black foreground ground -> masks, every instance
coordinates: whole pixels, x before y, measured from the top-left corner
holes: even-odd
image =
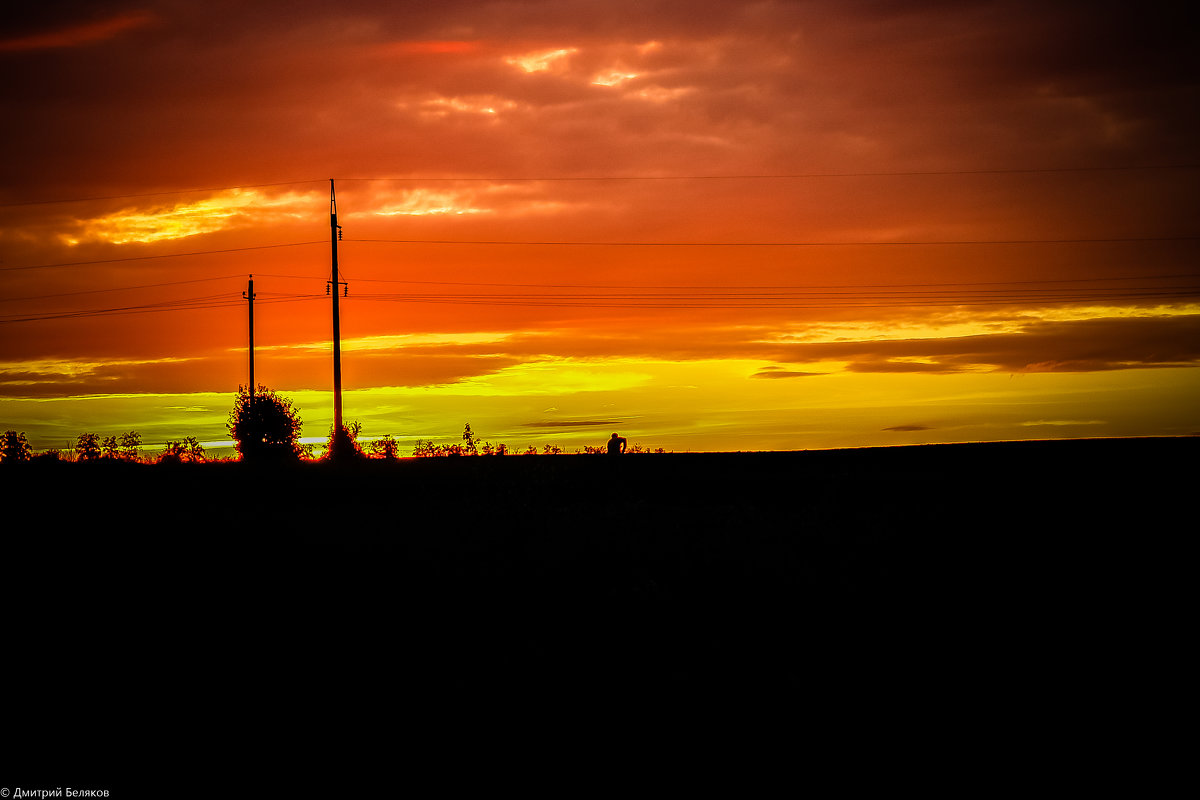
[[[593,701],[774,704],[786,698],[848,714],[900,699],[930,711],[1028,708],[1103,716],[1132,701],[1119,687],[1135,680],[1138,702],[1155,702],[1156,676],[1168,679],[1190,639],[1184,619],[1200,438],[1000,443],[781,453],[438,458],[335,468],[319,464],[263,471],[236,465],[30,464],[0,470],[9,507],[0,550],[6,587],[9,682],[31,708],[55,708],[75,719],[156,718],[165,731],[206,719],[249,724],[260,718],[302,720],[319,710],[340,709],[389,721],[409,719],[418,707],[459,708],[493,702]]]

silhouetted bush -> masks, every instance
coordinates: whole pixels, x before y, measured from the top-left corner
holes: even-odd
[[[79,434],[75,448],[76,461],[89,461],[101,458],[102,452],[99,434],[91,433]]]
[[[164,450],[156,460],[161,464],[198,463],[207,461],[203,446],[193,437],[187,437],[182,441],[168,441]]]
[[[342,463],[363,459],[366,457],[356,440],[361,432],[361,422],[355,421],[338,429],[331,429],[325,453],[322,457],[323,461]]]
[[[242,460],[248,462],[283,461],[298,461],[304,454],[299,442],[302,423],[291,401],[260,385],[254,394],[248,388],[240,386],[233,410],[230,414],[227,427]]]
[[[9,430],[4,433],[3,438],[0,442],[0,461],[7,463],[29,461],[32,457],[32,449],[27,440],[24,432],[19,433],[14,430]]]
[[[371,442],[370,447],[371,456],[374,458],[390,461],[398,460],[399,446],[393,436],[389,434],[381,438]]]
[[[469,423],[466,423],[464,431],[461,437],[464,443],[459,454],[468,455],[476,455],[478,451],[477,439],[472,431]]]
[[[139,448],[141,444],[141,437],[139,433],[135,431],[130,431],[125,433],[120,437],[121,453],[121,457],[129,460],[136,461],[139,456]]]

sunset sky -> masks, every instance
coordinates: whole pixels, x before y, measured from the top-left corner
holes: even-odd
[[[468,421],[482,439],[512,447],[601,445],[614,430],[641,445],[679,451],[772,450],[1064,437],[1179,435],[1200,433],[1200,46],[1180,4],[814,0],[810,2],[147,2],[31,2],[0,21],[4,161],[0,162],[0,429],[24,431],[35,449],[69,448],[80,433],[141,432],[147,452],[192,435],[219,453],[236,390],[248,381],[246,286],[254,274],[256,380],[296,401],[308,440],[324,440],[332,424],[329,180],[335,180],[339,224],[345,419],[361,421],[364,435],[455,442]]]

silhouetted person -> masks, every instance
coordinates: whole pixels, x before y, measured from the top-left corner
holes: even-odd
[[[619,455],[625,452],[627,444],[627,440],[623,437],[619,437],[617,433],[613,433],[612,436],[608,442],[608,455]]]

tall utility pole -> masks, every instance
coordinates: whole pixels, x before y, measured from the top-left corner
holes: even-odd
[[[249,341],[248,345],[249,361],[249,393],[252,398],[255,393],[256,387],[254,373],[254,307],[253,303],[255,295],[254,290],[253,276],[252,273],[249,277],[247,290],[243,294],[243,298],[248,300],[248,318]]]
[[[334,179],[330,179],[331,189],[331,203],[330,207],[332,258],[332,276],[330,284],[332,301],[333,341],[334,420],[334,433],[339,436],[342,429],[341,369],[340,350],[339,277],[337,244],[340,237],[340,227],[337,222],[337,215]]]

